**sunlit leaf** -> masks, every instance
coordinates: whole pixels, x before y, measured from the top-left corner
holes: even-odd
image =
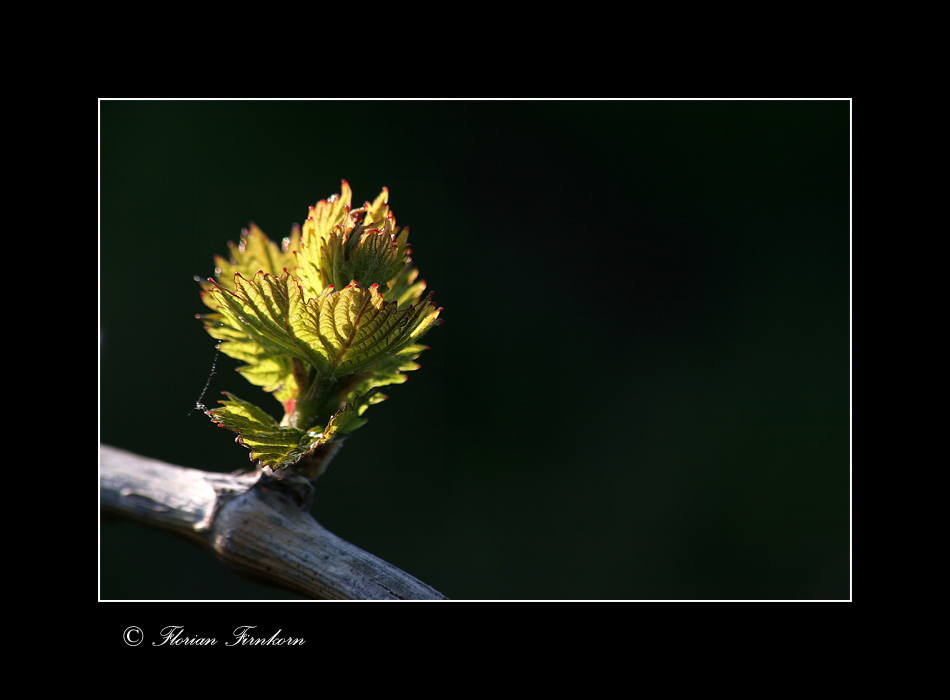
[[[386,398],[378,389],[407,380],[404,373],[418,368],[414,360],[424,348],[417,340],[439,321],[439,310],[429,298],[421,298],[426,286],[411,263],[407,228],[397,229],[385,187],[374,200],[352,210],[350,186],[344,179],[340,194],[316,203],[305,222],[278,246],[252,223],[242,234],[238,245],[230,244],[229,259],[216,258],[215,279],[200,281],[202,301],[212,312],[199,316],[209,334],[218,341],[221,352],[244,363],[238,370],[247,380],[275,396],[284,406],[285,416],[279,423],[263,410],[233,396],[209,413],[219,425],[239,433],[239,441],[252,450],[252,458],[278,469],[292,464],[334,435],[351,432],[365,423],[366,408]]]
[[[228,260],[215,255],[215,275],[217,284],[232,290],[234,277],[237,273],[246,279],[250,279],[258,272],[264,272],[279,277],[285,269],[292,270],[296,263],[295,251],[299,248],[301,234],[299,226],[294,226],[289,237],[285,238],[280,245],[270,240],[255,224],[251,223],[248,228],[243,230],[238,244],[229,241],[230,256]],[[201,282],[204,289],[210,289],[212,284]]]
[[[221,325],[217,331],[219,335],[240,335],[259,344],[268,354],[279,353],[311,362],[319,362],[319,356],[313,355],[307,345],[297,342],[292,332],[289,314],[291,293],[300,294],[295,281],[287,272],[278,277],[260,272],[248,281],[239,275],[234,276],[234,289],[230,290],[216,285],[208,292],[217,304]]]
[[[281,426],[269,415],[258,407],[231,394],[226,394],[228,399],[220,402],[222,407],[207,411],[208,415],[221,426],[238,433],[237,441],[251,450],[250,458],[276,470],[292,465],[321,445],[331,440],[340,429],[347,427],[358,418],[356,408],[348,404],[332,416],[325,428],[315,427],[305,431],[297,428]]]
[[[345,376],[369,368],[398,353],[428,330],[437,320],[439,311],[430,300],[405,309],[400,310],[395,302],[386,302],[374,286],[366,290],[353,282],[338,293],[328,287],[321,296],[295,307],[291,319],[292,331],[295,337],[307,344],[322,355],[334,376]]]
[[[353,394],[364,396],[374,390],[384,386],[404,383],[408,378],[405,372],[419,369],[420,365],[414,361],[427,346],[413,344],[406,347],[398,353],[389,357],[369,370],[360,373],[353,385]]]
[[[322,200],[310,209],[309,215],[302,228],[300,244],[296,254],[295,273],[303,289],[305,296],[309,298],[318,296],[328,284],[324,282],[324,273],[321,269],[321,252],[328,244],[335,229],[347,231],[356,225],[350,217],[351,190],[344,179],[341,184],[341,194],[332,196],[326,200]]]
[[[298,392],[298,387],[292,367],[292,358],[285,355],[262,356],[254,362],[238,367],[238,372],[251,383],[262,387],[266,392],[271,392],[278,401],[284,403],[297,396]]]

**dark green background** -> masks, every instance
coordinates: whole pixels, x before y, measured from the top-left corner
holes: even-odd
[[[387,186],[398,225],[410,225],[414,257],[446,321],[427,335],[421,368],[373,409],[319,482],[313,515],[334,533],[404,569],[454,599],[838,599],[850,597],[849,262],[850,105],[849,101],[105,101],[100,102],[100,441],[175,464],[227,472],[247,465],[247,452],[199,412],[191,413],[211,370],[215,346],[193,315],[204,312],[193,276],[212,274],[213,261],[251,220],[278,240],[347,178],[359,204]],[[235,599],[295,597],[240,581],[195,547],[131,522],[106,522],[100,530],[101,599]],[[212,406],[224,389],[250,400],[272,401],[232,371],[237,363],[222,355],[204,402]]]

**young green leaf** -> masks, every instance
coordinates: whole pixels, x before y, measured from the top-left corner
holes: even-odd
[[[276,470],[293,464],[330,438],[320,427],[305,431],[296,428],[279,426],[273,418],[259,408],[228,393],[228,400],[220,402],[223,407],[207,411],[212,419],[221,426],[238,433],[237,441],[251,450],[250,460],[260,460],[263,464]]]
[[[221,324],[235,335],[239,335],[258,344],[267,354],[279,353],[318,364],[322,358],[317,354],[313,354],[305,343],[298,343],[292,332],[290,314],[291,294],[299,301],[300,291],[295,280],[286,272],[278,277],[259,271],[250,281],[237,274],[234,278],[234,290],[228,289],[215,284],[210,291],[211,298],[217,302]]]
[[[215,271],[218,284],[233,290],[231,283],[237,273],[246,279],[251,279],[259,270],[278,277],[286,269],[292,270],[296,263],[295,253],[299,246],[301,234],[299,226],[294,226],[290,236],[284,239],[280,247],[270,239],[252,222],[248,228],[242,231],[239,244],[229,243],[230,259],[226,260],[219,256],[215,256],[216,269]],[[211,285],[205,285],[206,290]]]
[[[412,343],[435,323],[439,313],[430,299],[400,311],[396,302],[386,302],[375,286],[365,289],[353,282],[338,293],[329,287],[317,298],[295,307],[291,323],[294,337],[306,344],[315,352],[322,355],[330,372],[336,377],[350,375],[373,366],[396,354]],[[302,298],[294,295],[295,302]]]
[[[230,260],[216,259],[216,279],[201,283],[203,301],[213,312],[199,317],[223,353],[246,363],[238,369],[247,380],[273,394],[284,405],[285,414],[280,423],[257,407],[230,395],[221,408],[207,412],[220,425],[238,433],[239,442],[251,449],[252,458],[275,469],[286,468],[338,434],[349,433],[367,422],[363,415],[369,406],[385,399],[378,388],[406,381],[403,372],[419,368],[414,360],[425,347],[416,341],[441,320],[431,297],[421,298],[425,286],[409,258],[408,229],[396,229],[385,188],[373,202],[351,211],[351,191],[344,179],[340,195],[317,202],[301,231],[297,226],[279,248],[254,225],[243,231],[239,245],[230,244]]]
[[[275,470],[292,465],[321,445],[329,441],[339,432],[351,432],[358,420],[358,409],[352,404],[346,404],[332,416],[325,427],[315,427],[305,431],[297,428],[278,425],[271,416],[256,406],[226,392],[228,399],[220,402],[223,407],[207,411],[208,415],[221,426],[238,433],[237,441],[251,450],[250,459],[259,461]]]

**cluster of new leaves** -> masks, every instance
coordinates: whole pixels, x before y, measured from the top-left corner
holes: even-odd
[[[385,399],[378,388],[406,380],[403,372],[419,368],[414,360],[425,347],[416,341],[438,321],[439,311],[429,297],[421,298],[425,286],[409,258],[408,228],[396,228],[386,189],[372,202],[351,210],[351,192],[345,180],[340,193],[312,207],[302,230],[297,226],[279,247],[254,225],[243,231],[239,245],[230,244],[230,259],[216,258],[215,278],[201,283],[203,301],[213,312],[200,317],[222,352],[245,363],[239,370],[247,380],[274,394],[286,410],[280,423],[260,408],[229,394],[221,407],[206,412],[220,425],[238,433],[237,440],[251,450],[251,459],[277,470],[294,464],[319,446],[366,423],[363,415],[368,406]]]

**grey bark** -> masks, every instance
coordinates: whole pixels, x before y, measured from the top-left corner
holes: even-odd
[[[307,597],[323,599],[388,600],[445,600],[443,595],[416,578],[336,536],[317,523],[310,514],[314,487],[308,479],[296,475],[276,476],[260,470],[245,474],[220,474],[171,465],[100,444],[100,507],[103,511],[124,516],[170,531],[207,549],[229,569],[244,579],[289,590]]]

